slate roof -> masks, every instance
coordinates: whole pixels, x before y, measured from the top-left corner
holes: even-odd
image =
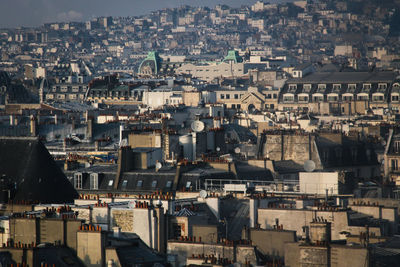
[[[11,188],[15,192],[11,198],[13,200],[21,200],[45,203],[61,203],[72,202],[74,198],[79,196],[71,184],[48,152],[44,145],[36,138],[28,137],[0,137],[0,176],[5,177],[0,180],[0,187],[5,188]],[[3,197],[0,201],[5,201]]]

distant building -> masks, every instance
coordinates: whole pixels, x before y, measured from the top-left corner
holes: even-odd
[[[333,114],[342,115],[365,114],[369,108],[389,108],[396,112],[399,110],[399,95],[400,85],[394,72],[388,71],[386,72],[325,72],[313,73],[301,78],[295,78],[287,80],[279,96],[279,110],[296,110],[318,114]]]

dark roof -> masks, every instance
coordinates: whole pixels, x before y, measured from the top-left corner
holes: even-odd
[[[48,247],[35,248],[36,256],[35,254],[33,265],[36,266],[45,266],[41,263],[46,263],[46,265],[51,266],[58,266],[65,267],[69,266],[74,267],[81,267],[86,266],[82,262],[70,248],[66,247],[56,247],[50,246]]]
[[[151,251],[150,249],[143,247],[145,246],[138,247],[140,246],[126,246],[124,247],[120,247],[116,248],[117,253],[121,266],[131,266],[136,265],[149,266],[153,266],[154,263],[164,263],[164,259],[159,256]]]
[[[321,72],[313,73],[302,78],[296,78],[288,80],[287,83],[352,83],[375,82],[391,82],[396,78],[396,73],[387,71],[388,72]]]
[[[12,200],[20,200],[45,203],[59,203],[72,202],[78,195],[61,170],[48,152],[44,145],[36,138],[30,137],[0,137],[0,176],[3,176],[0,180],[0,187],[4,190],[12,190]],[[0,194],[2,198],[0,201],[5,201],[4,195]]]

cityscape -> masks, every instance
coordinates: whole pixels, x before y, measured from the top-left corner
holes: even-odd
[[[176,267],[259,266],[273,267],[400,266],[400,0],[380,0],[233,1],[231,6],[211,0],[202,6],[200,1],[192,1],[194,5],[181,5],[184,1],[166,1],[158,4],[133,1],[129,4],[143,13],[126,16],[124,12],[89,16],[79,9],[44,15],[37,10],[32,10],[32,15],[0,19],[0,266]],[[32,1],[21,0],[15,8]],[[37,8],[50,3],[37,1]]]

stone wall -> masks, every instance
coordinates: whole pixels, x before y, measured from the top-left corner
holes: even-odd
[[[128,232],[132,233],[134,232],[133,225],[134,217],[133,213],[133,209],[112,209],[112,220],[113,226],[117,226],[120,227],[122,232]]]

